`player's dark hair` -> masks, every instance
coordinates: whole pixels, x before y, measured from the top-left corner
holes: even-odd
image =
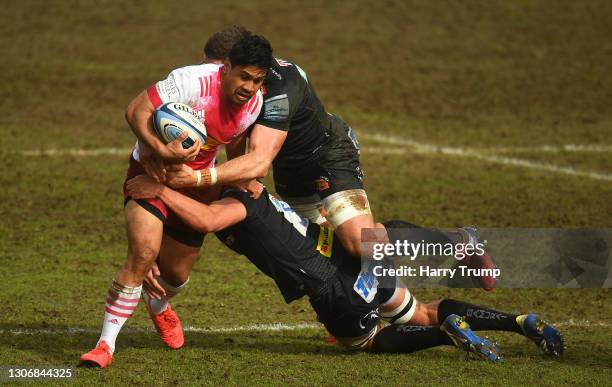
[[[267,39],[259,35],[250,35],[252,36],[245,37],[238,41],[231,49],[228,56],[232,66],[253,66],[265,69],[267,70],[270,67],[272,59],[272,48]]]
[[[206,58],[210,60],[222,60],[226,58],[234,44],[243,38],[248,37],[252,35],[249,30],[242,26],[233,25],[233,26],[224,29],[213,34],[207,41],[204,46],[204,53]]]

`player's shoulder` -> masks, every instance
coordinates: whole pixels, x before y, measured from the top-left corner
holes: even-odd
[[[247,216],[253,216],[257,214],[263,205],[264,207],[268,199],[269,194],[266,189],[263,190],[259,198],[256,199],[252,198],[250,193],[242,190],[235,187],[225,187],[221,195],[221,198],[226,198],[228,197],[233,198],[241,202],[245,207],[247,211]]]
[[[190,65],[177,68],[171,71],[170,75],[179,76],[190,76],[198,78],[199,77],[205,77],[218,74],[220,69],[223,65],[220,64],[204,63],[202,64]]]
[[[267,87],[288,88],[296,84],[296,82],[306,78],[304,73],[299,66],[287,60],[278,58],[274,58],[268,72],[266,79],[264,83]]]

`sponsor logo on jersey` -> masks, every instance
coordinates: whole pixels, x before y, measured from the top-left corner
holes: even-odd
[[[377,287],[379,282],[372,272],[368,269],[362,269],[357,278],[354,284],[353,289],[364,301],[368,303],[372,302],[374,298],[377,293]]]
[[[264,106],[263,119],[276,122],[281,122],[287,120],[289,117],[289,100],[287,94],[282,94],[268,99],[264,101]]]
[[[317,250],[323,255],[329,258],[332,256],[333,241],[333,237],[334,233],[332,228],[321,227],[318,239]]]
[[[178,87],[173,76],[169,76],[168,78],[162,81],[156,83],[156,87],[158,94],[167,101],[175,101],[179,99],[180,95]]]

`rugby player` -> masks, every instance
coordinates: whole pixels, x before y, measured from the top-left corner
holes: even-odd
[[[274,62],[264,83],[275,90],[276,95],[286,88],[290,91],[299,86],[304,94],[304,100],[293,96],[291,100],[296,113],[284,121],[284,125],[296,125],[288,131],[272,129],[256,124],[250,137],[250,151],[245,162],[253,161],[252,155],[260,151],[273,158],[277,151],[266,139],[268,131],[275,135],[280,134],[288,139],[277,146],[283,146],[277,159],[293,159],[288,155],[282,156],[284,148],[300,151],[301,147],[292,145],[292,138],[297,135],[297,144],[303,144],[299,138],[310,138],[317,133],[321,134],[322,127],[312,114],[319,111],[318,116],[328,117],[312,88],[301,75],[296,78],[290,71],[287,79],[294,79],[286,85],[276,79],[270,83],[267,78],[279,76],[270,74],[277,66]],[[182,254],[180,260],[170,260],[162,256],[158,261],[159,268],[155,265],[150,275],[158,277],[156,297],[150,298],[146,292],[144,296],[149,313],[162,340],[171,348],[179,348],[184,341],[180,320],[169,306],[169,301],[178,294],[176,283],[182,286],[188,283],[190,270],[198,259],[197,254]],[[235,41],[252,35],[245,27],[233,26],[213,34],[204,45],[204,62],[221,64]],[[198,181],[192,169],[183,165],[168,166],[164,171],[153,163],[154,172],[148,174],[158,176],[157,180],[176,187],[188,187]],[[333,148],[326,157],[333,157],[336,162],[342,164],[342,156],[348,156],[350,164],[358,168],[358,151],[349,136],[341,140],[341,146],[327,145]],[[349,184],[361,185],[361,179],[351,171],[337,165],[330,164],[330,171],[334,176],[346,178]],[[319,223],[323,220],[316,208],[322,203],[311,206],[304,206],[294,201],[293,205],[298,207],[298,213],[304,217]],[[242,137],[237,146],[233,147],[232,153],[237,155],[244,154],[246,143]],[[275,170],[275,182],[278,187],[283,184],[282,176],[291,176]],[[479,264],[478,256],[466,258],[466,264],[473,266]],[[298,183],[298,189],[308,186],[315,186],[311,179]],[[486,288],[493,288],[494,280],[481,277],[481,282],[486,281]],[[306,163],[319,172],[321,168],[311,163]],[[292,186],[287,186],[281,193],[290,191]],[[343,179],[336,181],[336,186],[343,184]],[[323,160],[324,156],[315,156],[315,160]],[[248,190],[257,192],[252,184]],[[226,169],[224,164],[219,167],[220,171]],[[299,179],[292,179],[292,184],[297,183]],[[255,175],[245,174],[249,179]],[[353,133],[346,127],[346,133]],[[318,192],[310,198],[318,197]],[[336,132],[334,136],[343,137]],[[209,181],[208,177],[204,177],[204,181]],[[214,167],[209,171],[217,171]],[[339,171],[331,170],[338,167]],[[207,170],[202,170],[204,176]],[[278,176],[282,178],[279,183]]]
[[[250,35],[233,44],[223,64],[205,64],[183,67],[172,71],[166,79],[157,83],[141,93],[129,104],[126,115],[127,122],[138,139],[131,156],[126,179],[148,172],[159,179],[150,161],[160,160],[172,163],[188,162],[189,167],[196,171],[213,166],[219,145],[235,143],[255,121],[261,110],[263,99],[260,89],[272,59],[272,49],[268,41],[260,36]],[[111,357],[106,355],[114,351],[117,335],[138,304],[141,294],[143,278],[159,255],[161,262],[176,262],[176,266],[189,264],[197,256],[203,241],[203,234],[190,229],[171,213],[161,201],[144,199],[134,200],[124,190],[128,245],[127,261],[115,276],[107,293],[102,332],[95,349],[81,356],[82,363],[103,367],[110,364]],[[191,148],[183,149],[181,143],[186,135],[166,145],[159,140],[152,129],[152,115],[155,109],[164,102],[180,102],[192,106],[207,128],[207,140],[203,147],[198,140]],[[210,189],[186,189],[181,192],[199,201],[208,202],[218,197],[218,191]],[[162,313],[151,315],[157,325],[175,326],[181,322],[175,318],[170,307]],[[185,283],[166,283],[166,289],[176,294],[184,288]],[[157,158],[145,157],[147,153],[155,153]],[[150,162],[140,163],[141,156]]]
[[[376,227],[363,184],[363,173],[359,160],[360,151],[356,135],[349,125],[338,116],[328,113],[319,99],[309,78],[299,66],[286,60],[275,58],[269,70],[262,89],[264,93],[264,104],[262,111],[249,135],[249,152],[216,167],[201,170],[203,185],[215,184],[222,185],[264,177],[272,165],[276,192],[301,216],[319,224],[326,222],[334,228],[338,237],[347,250],[355,257],[361,257],[361,229]],[[224,59],[232,41],[251,34],[243,27],[234,26],[216,33],[210,37],[205,46],[205,62],[218,63]],[[167,184],[173,188],[192,187],[198,182],[195,172],[187,165],[177,165],[168,169]],[[481,268],[494,268],[490,257],[486,252],[482,255],[473,255],[467,262],[470,267]],[[494,288],[496,280],[490,276],[481,276],[479,280],[483,288],[489,290]]]
[[[257,268],[273,279],[287,303],[307,295],[320,321],[341,344],[356,350],[406,353],[441,345],[456,345],[487,360],[497,361],[502,357],[496,344],[477,336],[472,330],[498,330],[518,333],[530,339],[547,354],[560,357],[564,348],[562,337],[556,329],[542,321],[534,314],[515,315],[449,299],[426,304],[420,303],[405,287],[397,286],[391,289],[374,289],[373,281],[367,281],[368,270],[362,270],[360,263],[352,257],[336,237],[334,231],[301,218],[286,204],[265,192],[256,200],[247,192],[233,188],[224,190],[220,199],[207,205],[196,201],[146,176],[139,176],[127,182],[127,190],[133,198],[156,198],[162,201],[190,227],[201,232],[216,232],[217,237],[232,250],[247,257]],[[413,226],[401,221],[392,221],[384,224],[390,242],[394,242],[400,233],[394,230]],[[380,322],[381,318],[392,324],[384,328]]]

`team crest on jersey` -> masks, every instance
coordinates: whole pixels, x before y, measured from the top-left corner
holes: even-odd
[[[322,226],[318,238],[317,250],[323,255],[330,258],[332,254],[333,240],[333,229],[327,228]]]

